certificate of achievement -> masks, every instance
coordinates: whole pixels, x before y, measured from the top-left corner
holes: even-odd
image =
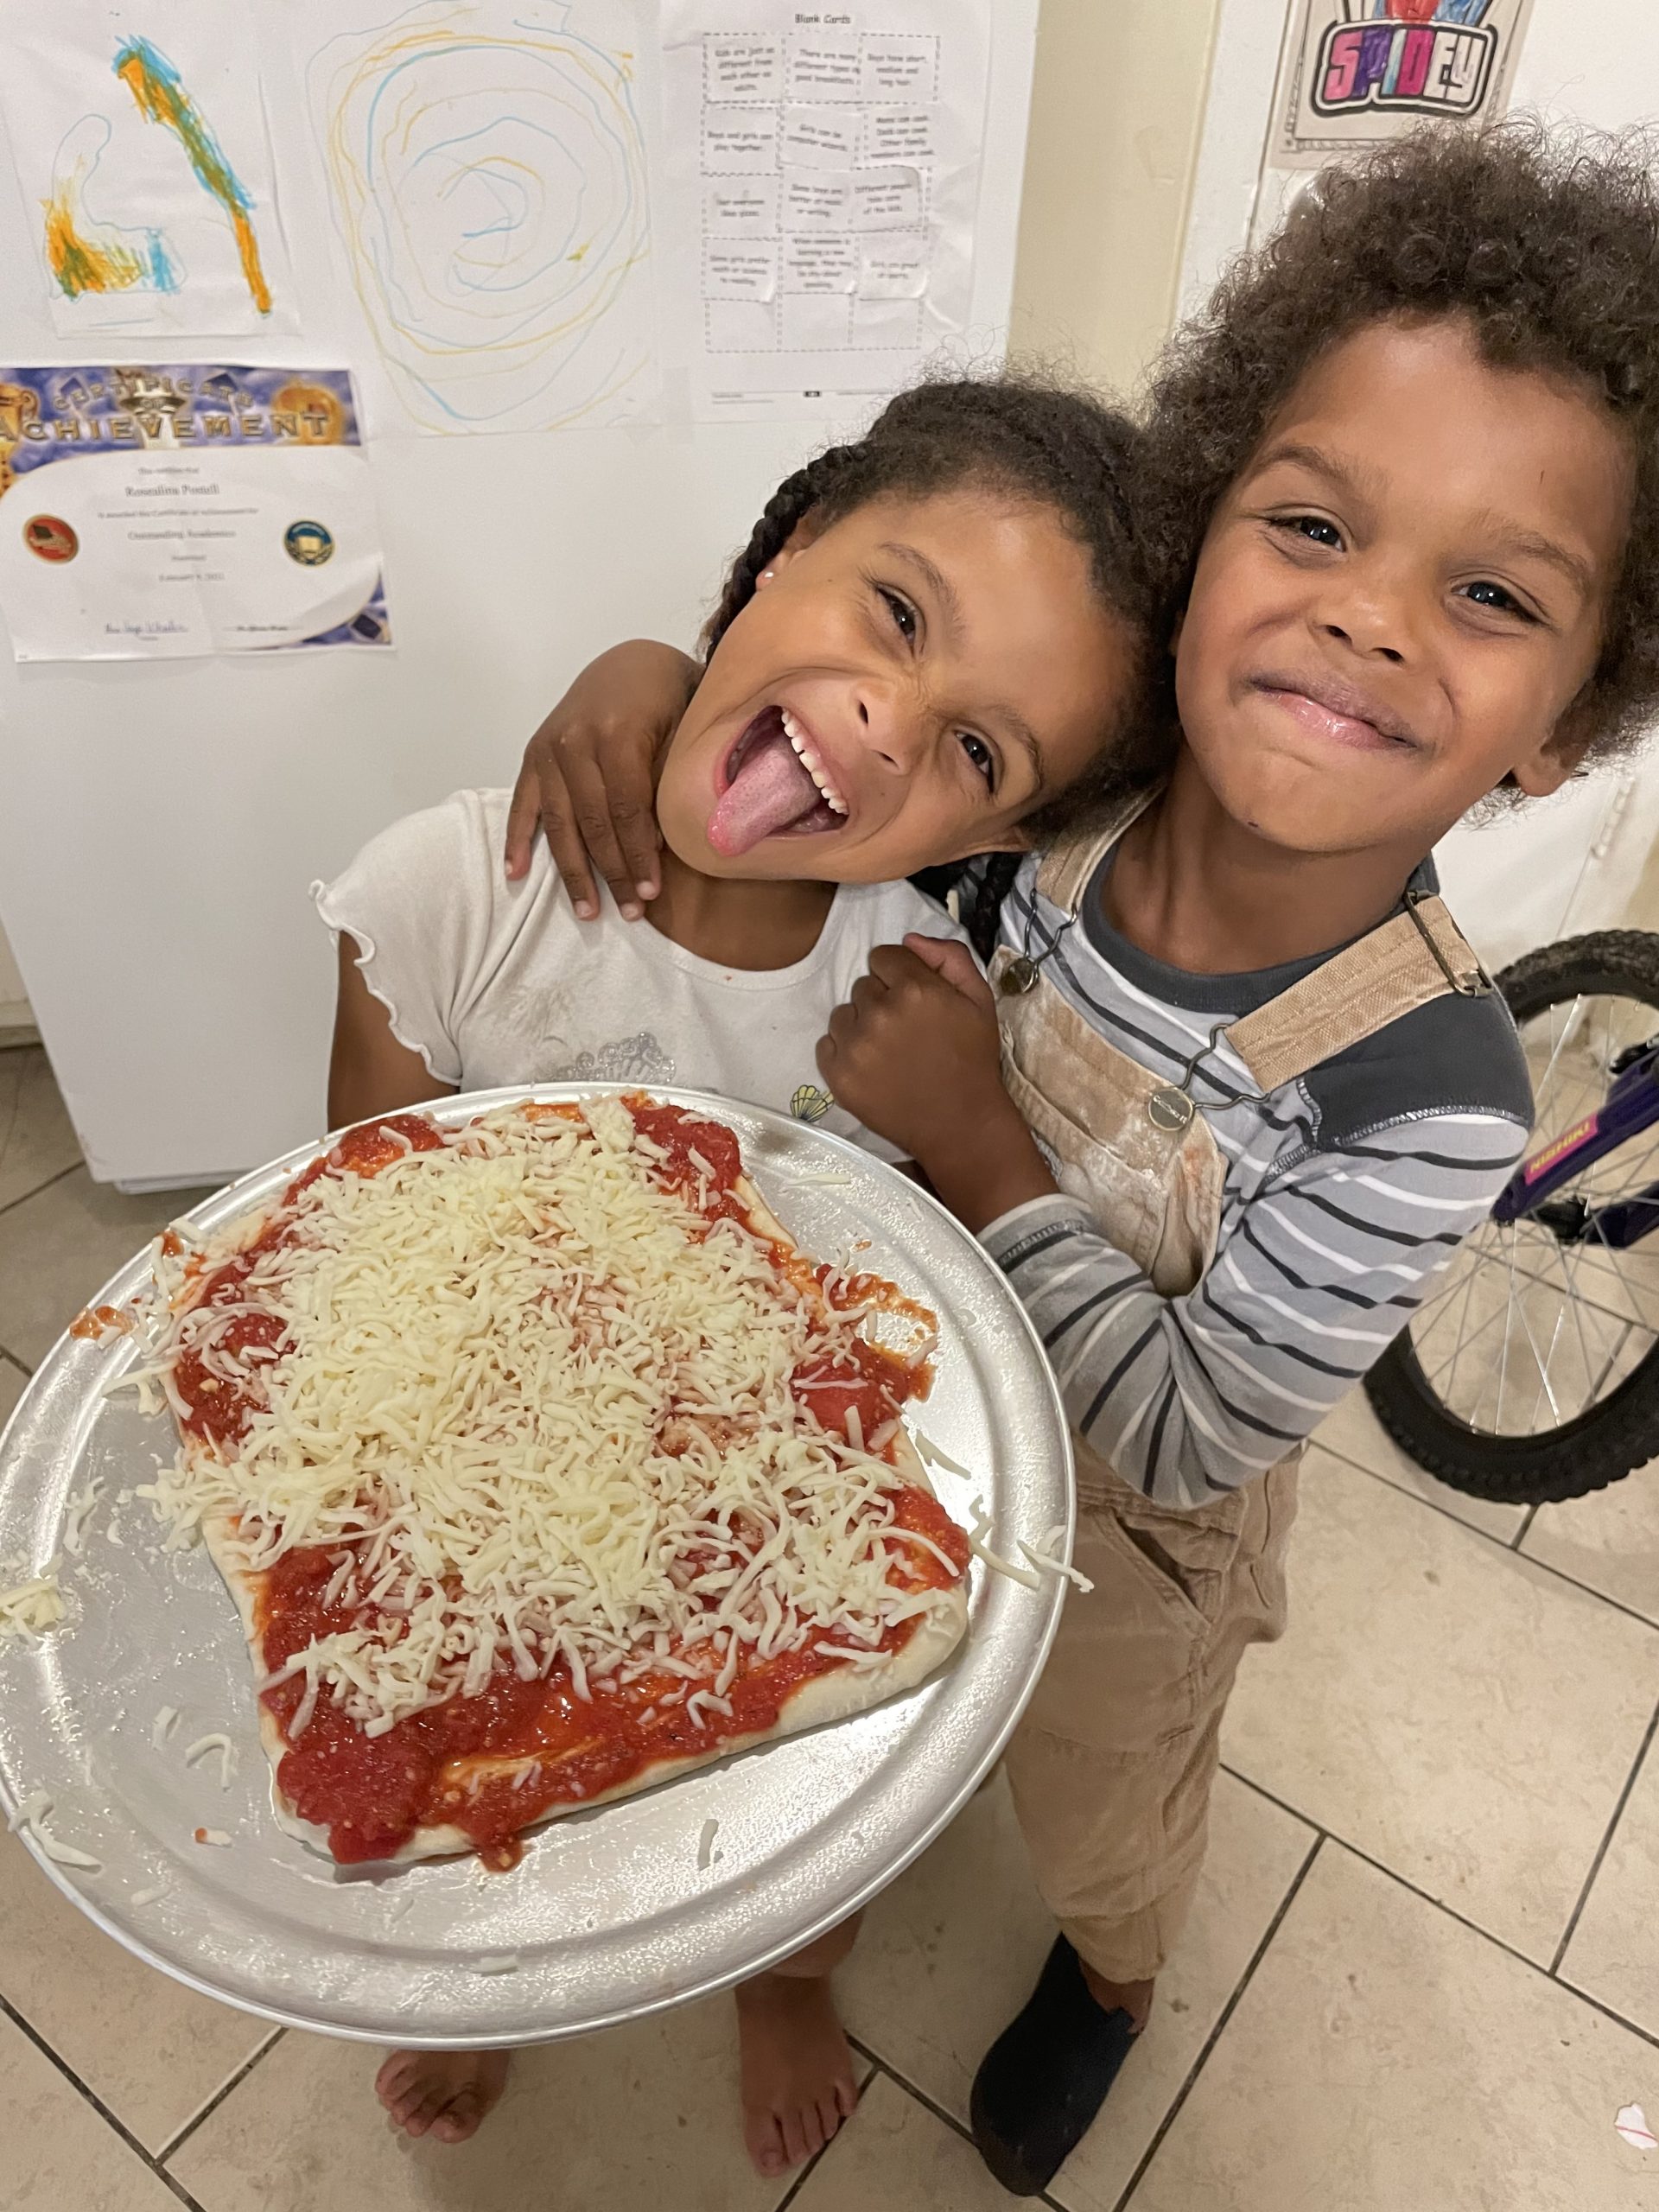
[[[182,657],[302,647],[390,645],[391,637],[372,486],[348,372],[197,365],[0,368],[0,601],[17,661]]]

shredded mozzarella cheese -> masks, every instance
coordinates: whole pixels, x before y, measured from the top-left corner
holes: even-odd
[[[1034,1567],[1067,1580],[1085,1593],[1092,1592],[1095,1586],[1092,1580],[1070,1564],[1052,1555],[1047,1551],[1022,1540],[1020,1547],[1026,1557]]]
[[[232,1775],[235,1770],[237,1761],[235,1748],[229,1735],[219,1731],[200,1737],[185,1749],[182,1758],[188,1767],[211,1751],[219,1751],[220,1762],[219,1785],[221,1789],[227,1788]]]
[[[58,1626],[65,1617],[66,1605],[58,1580],[58,1561],[54,1559],[40,1573],[6,1587],[0,1580],[0,1641],[13,1637],[33,1637]]]
[[[78,1871],[101,1872],[102,1861],[56,1835],[50,1824],[54,1802],[48,1792],[38,1789],[23,1799],[8,1821],[8,1832],[28,1831],[46,1857],[57,1864]]]
[[[289,1733],[301,1734],[321,1694],[373,1736],[452,1693],[477,1694],[501,1664],[527,1681],[563,1662],[578,1695],[658,1669],[688,1678],[687,1717],[732,1711],[725,1694],[747,1650],[767,1658],[823,1637],[873,1650],[894,1624],[945,1602],[940,1590],[907,1592],[887,1578],[893,1526],[892,1465],[858,1434],[823,1427],[790,1386],[798,1367],[846,1358],[864,1314],[829,1306],[804,1270],[779,1270],[772,1246],[735,1220],[709,1221],[655,1173],[660,1148],[639,1138],[620,1101],[594,1101],[584,1122],[500,1109],[367,1176],[325,1173],[293,1200],[284,1236],[262,1249],[232,1296],[213,1298],[214,1262],[200,1262],[154,1363],[141,1372],[181,1408],[172,1370],[186,1351],[252,1406],[244,1433],[223,1453],[195,1442],[145,1491],[176,1543],[207,1521],[231,1528],[255,1572],[299,1548],[325,1548],[335,1567],[327,1588],[351,1623],[313,1643],[261,1686],[303,1671],[308,1688]],[[232,1324],[249,1313],[281,1323],[280,1347],[237,1351]]]

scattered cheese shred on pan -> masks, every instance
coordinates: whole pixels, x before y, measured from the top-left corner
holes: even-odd
[[[82,1550],[86,1524],[102,1494],[104,1484],[103,1478],[93,1478],[71,1499],[66,1510],[63,1532],[63,1548],[73,1556],[79,1556]]]
[[[199,1827],[193,1831],[193,1839],[197,1844],[220,1847],[228,1847],[232,1841],[232,1838],[226,1832],[215,1828]]]
[[[79,1871],[101,1872],[102,1861],[56,1835],[49,1825],[54,1802],[47,1791],[38,1789],[24,1799],[8,1821],[8,1832],[28,1831],[45,1855],[57,1864]]]
[[[473,1970],[479,1974],[497,1975],[518,1972],[521,1963],[520,1955],[516,1952],[483,1955],[473,1962]]]
[[[54,1559],[41,1573],[10,1586],[0,1586],[0,1640],[15,1637],[33,1637],[56,1627],[63,1619],[67,1607],[58,1582],[57,1562]]]
[[[1022,1540],[1020,1547],[1026,1557],[1033,1566],[1069,1580],[1084,1592],[1091,1592],[1095,1586],[1092,1580],[1070,1564]]]
[[[168,1893],[169,1885],[164,1882],[144,1888],[132,1893],[128,1902],[134,1907],[143,1907],[157,1902]]]
[[[164,1704],[158,1710],[152,1721],[150,1733],[152,1746],[160,1749],[176,1726],[179,1718],[178,1708]]]
[[[213,1751],[218,1751],[220,1759],[219,1788],[227,1788],[237,1763],[236,1751],[230,1737],[222,1732],[212,1732],[196,1739],[184,1750],[183,1757],[186,1766],[194,1765],[198,1758]]]
[[[30,1827],[50,1814],[54,1801],[44,1789],[36,1789],[22,1799],[7,1822],[8,1833],[15,1834],[27,1827]]]
[[[947,1471],[966,1478],[969,1477],[969,1471],[951,1458],[929,1437],[918,1429],[914,1433],[913,1440],[921,1457],[926,1461]]]
[[[715,1840],[720,1825],[718,1819],[711,1818],[705,1821],[701,1829],[697,1856],[697,1867],[699,1871],[708,1871],[711,1864]]]
[[[1041,1590],[1041,1578],[1037,1573],[1002,1556],[988,1548],[983,1541],[991,1525],[990,1516],[976,1499],[973,1503],[972,1518],[968,1534],[969,1550],[988,1567],[1032,1590]]]

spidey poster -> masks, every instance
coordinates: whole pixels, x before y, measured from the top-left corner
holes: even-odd
[[[1498,114],[1505,105],[1532,0],[1294,0],[1268,158],[1277,168],[1317,168],[1334,154],[1396,136],[1429,118],[1465,123]]]

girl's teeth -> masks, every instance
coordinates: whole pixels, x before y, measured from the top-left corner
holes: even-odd
[[[792,748],[802,760],[826,802],[835,813],[844,815],[849,811],[847,804],[833,788],[823,772],[820,760],[805,739],[798,725],[787,709],[780,709],[781,724]]]

